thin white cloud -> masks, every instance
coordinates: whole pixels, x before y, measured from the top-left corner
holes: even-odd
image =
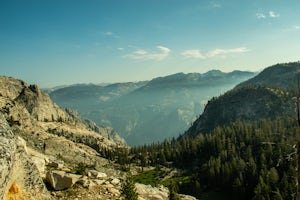
[[[263,12],[256,13],[256,18],[259,19],[274,18],[279,18],[280,16],[281,15],[271,10],[267,13],[263,13]]]
[[[144,50],[138,50],[134,52],[134,54],[139,55],[146,55],[148,53]]]
[[[269,17],[272,18],[277,18],[281,16],[279,14],[274,12],[275,11],[269,11]]]
[[[113,34],[113,33],[109,31],[107,32],[103,32],[102,34],[106,36],[112,36]]]
[[[102,35],[107,37],[116,38],[117,39],[121,37],[119,36],[113,32],[109,31],[105,32],[101,32]]]
[[[220,49],[217,49],[213,50],[207,53],[206,56],[207,57],[213,57],[221,54],[225,54],[226,50]]]
[[[145,50],[138,50],[124,56],[126,58],[128,58],[136,60],[156,60],[158,61],[163,60],[168,56],[171,51],[169,48],[162,46],[156,46],[156,48],[160,51],[149,52]]]
[[[193,50],[187,50],[182,53],[182,55],[186,58],[196,58],[205,59],[205,56],[199,51],[201,50],[195,49]]]
[[[162,46],[157,46],[157,48],[161,50],[164,54],[168,54],[171,50],[169,48]]]
[[[283,32],[287,32],[300,31],[300,25],[293,25],[295,26],[291,26],[285,29],[282,29]]]
[[[212,8],[221,8],[223,6],[219,3],[213,2],[211,4]]]
[[[241,48],[225,49],[216,49],[211,51],[206,54],[207,57],[214,57],[219,55],[232,54],[240,53],[244,53],[250,50],[248,50],[248,49],[244,47],[239,47]]]
[[[300,30],[300,26],[299,25],[295,25],[294,28],[296,30]]]
[[[117,50],[122,51],[125,49],[121,47],[120,47],[118,48],[117,49]]]
[[[265,19],[266,17],[266,15],[262,13],[256,13],[256,18],[259,19]]]
[[[205,59],[213,57],[219,56],[223,58],[224,58],[229,54],[237,54],[244,53],[249,51],[250,50],[244,47],[238,47],[240,48],[226,49],[215,49],[206,53],[207,54],[202,54],[201,51],[196,49],[192,50],[187,50],[182,53],[182,55],[186,58],[194,58]]]

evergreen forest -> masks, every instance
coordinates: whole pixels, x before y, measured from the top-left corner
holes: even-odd
[[[238,121],[222,127],[217,127],[208,134],[199,134],[195,137],[183,135],[177,139],[166,140],[161,143],[155,143],[148,145],[134,147],[129,150],[124,149],[120,149],[113,152],[107,151],[103,151],[104,156],[114,159],[123,166],[129,166],[133,164],[143,167],[156,166],[156,170],[165,167],[177,168],[180,173],[165,184],[170,187],[176,188],[176,192],[181,193],[189,194],[201,199],[202,195],[209,192],[226,193],[230,199],[295,199],[296,191],[296,142],[299,131],[295,118],[287,117],[279,117],[273,120],[263,119],[249,123]]]

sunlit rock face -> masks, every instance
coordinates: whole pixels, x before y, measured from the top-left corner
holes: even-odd
[[[0,182],[0,199],[9,200],[20,199],[24,200],[31,199],[51,199],[49,194],[45,187],[42,179],[39,172],[34,163],[31,162],[25,150],[26,146],[20,139],[16,137],[10,129],[5,119],[1,113],[0,116],[0,167],[1,171]]]

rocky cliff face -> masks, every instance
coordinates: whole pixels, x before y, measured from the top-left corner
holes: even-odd
[[[3,115],[0,112],[0,174],[1,172],[0,181],[0,199],[7,200],[14,200],[19,199],[26,200],[51,199],[50,193],[46,189],[42,179],[37,169],[35,164],[31,161],[26,151],[26,146],[24,146],[24,142],[21,138],[14,135],[7,123]]]
[[[39,132],[46,133],[50,133],[56,135],[63,136],[75,142],[83,143],[89,146],[94,146],[92,147],[100,146],[109,148],[119,145],[124,145],[125,141],[121,138],[110,128],[97,127],[94,123],[83,120],[77,113],[68,109],[63,110],[51,100],[49,96],[43,92],[35,85],[29,85],[22,81],[7,77],[0,76],[0,109],[11,126],[17,130],[22,130],[22,132],[30,132],[35,133]],[[113,137],[118,140],[114,142]],[[111,138],[110,133],[114,133]]]
[[[70,173],[81,163],[91,166],[98,171],[102,171],[111,176],[115,175],[122,177],[122,173],[112,168],[107,168],[109,161],[100,157],[98,151],[102,148],[110,148],[125,147],[121,138],[116,142],[110,138],[119,136],[110,128],[97,127],[93,122],[83,120],[75,111],[62,109],[51,100],[48,95],[44,93],[35,85],[29,85],[22,81],[7,77],[0,76],[0,184],[0,199],[51,199],[56,197],[50,195],[45,186],[46,174],[54,170],[60,170],[60,173]]]
[[[2,110],[5,114],[7,119],[12,123],[16,123],[25,127],[28,123],[32,123],[33,120],[40,121],[58,121],[59,119],[64,120],[70,120],[68,115],[53,102],[51,100],[48,95],[44,94],[36,85],[29,85],[22,81],[7,77],[0,76],[0,81],[1,86],[0,91],[0,105]]]

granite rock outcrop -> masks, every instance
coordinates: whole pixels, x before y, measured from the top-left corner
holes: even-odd
[[[31,160],[29,155],[25,151],[26,146],[18,141],[19,139],[14,134],[11,130],[6,121],[3,115],[0,112],[0,174],[1,172],[0,181],[0,199],[6,200],[21,199],[27,200],[51,199],[50,193],[47,190],[36,166]]]

